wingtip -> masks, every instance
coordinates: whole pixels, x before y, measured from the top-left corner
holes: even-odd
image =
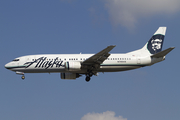
[[[111,45],[108,47],[116,47],[116,45]]]
[[[173,50],[175,48],[176,47],[172,47],[168,48]]]

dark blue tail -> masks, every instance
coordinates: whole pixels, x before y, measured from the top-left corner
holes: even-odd
[[[149,51],[151,54],[155,54],[161,51],[162,49],[163,44],[166,30],[166,27],[159,27],[159,28],[151,38],[148,42],[147,47]]]

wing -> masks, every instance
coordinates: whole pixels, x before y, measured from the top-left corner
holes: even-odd
[[[92,65],[99,64],[99,65],[105,61],[103,60],[105,60],[110,56],[109,52],[116,46],[114,45],[110,45],[112,46],[109,46],[96,54],[95,54],[86,60],[81,63],[84,65]]]

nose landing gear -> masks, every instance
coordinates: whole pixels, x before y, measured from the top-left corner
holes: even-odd
[[[21,77],[23,81],[25,78],[24,73],[22,72],[16,71],[16,74],[21,75],[23,76]]]
[[[23,81],[25,78],[24,74],[21,78],[22,78]]]

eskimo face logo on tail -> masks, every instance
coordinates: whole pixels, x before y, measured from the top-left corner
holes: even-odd
[[[162,48],[161,47],[162,40],[156,39],[157,40],[153,40],[151,41],[152,47],[152,49],[155,51]]]
[[[160,52],[162,49],[162,47],[164,39],[164,35],[156,35],[152,36],[152,37],[149,41],[147,47],[150,53],[153,54]]]

